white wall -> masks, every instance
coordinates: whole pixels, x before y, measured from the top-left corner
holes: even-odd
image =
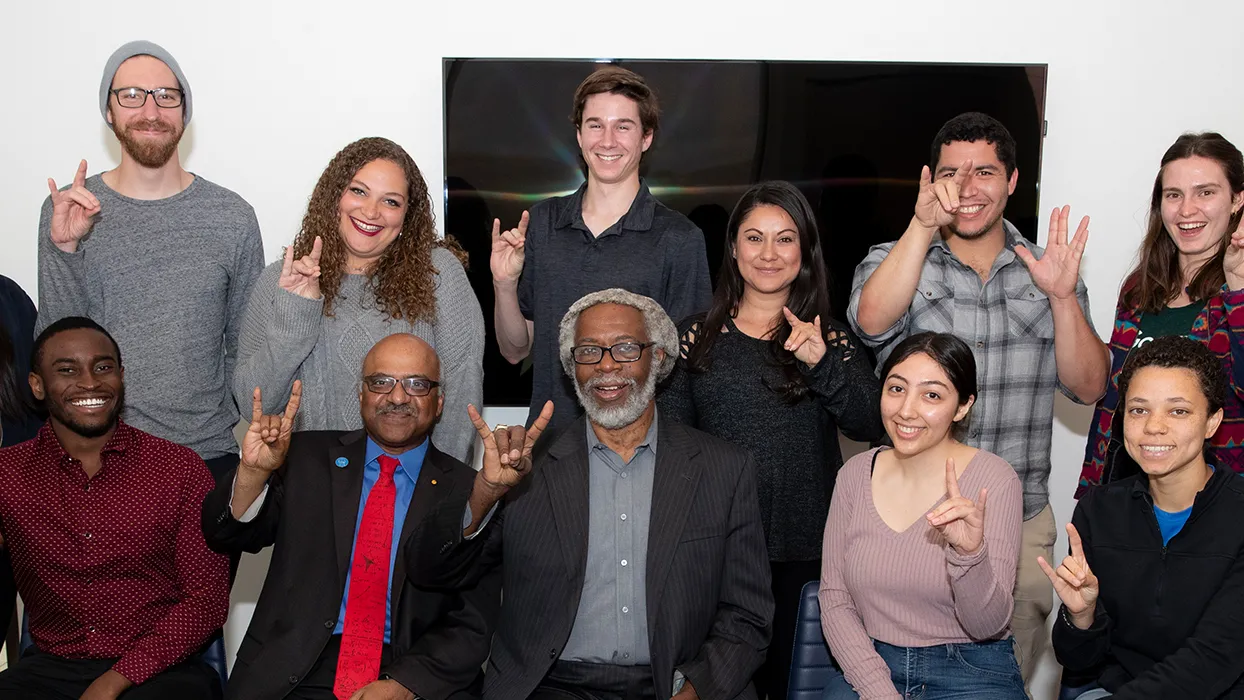
[[[6,39],[0,43],[0,65],[5,67],[0,178],[0,273],[14,278],[35,297],[35,230],[48,175],[64,183],[84,156],[95,173],[116,163],[118,150],[98,114],[97,89],[104,60],[123,41],[149,37],[176,55],[195,91],[195,115],[181,150],[186,167],[240,193],[256,208],[270,261],[291,240],[314,182],[330,157],[345,143],[366,135],[386,135],[407,147],[436,192],[442,179],[442,56],[713,58],[1049,63],[1047,133],[1043,161],[1043,209],[1071,202],[1074,216],[1091,213],[1094,223],[1083,270],[1093,301],[1093,322],[1103,335],[1110,331],[1116,290],[1135,249],[1156,164],[1165,147],[1183,130],[1217,129],[1244,146],[1244,91],[1239,90],[1244,2],[1207,0],[1190,9],[1154,0],[1048,0],[1039,3],[837,2],[818,0],[732,5],[668,0],[660,3],[470,2],[251,2],[210,3],[10,3],[3,10]],[[1051,497],[1061,524],[1069,518],[1089,414],[1059,398]],[[234,597],[253,601],[259,587],[243,585]],[[1038,698],[1046,696],[1056,669],[1050,668]],[[243,623],[235,621],[228,634],[236,644]],[[946,90],[972,91],[972,84],[947,84]]]

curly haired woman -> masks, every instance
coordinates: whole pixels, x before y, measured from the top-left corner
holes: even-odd
[[[467,415],[466,404],[481,405],[484,321],[462,263],[447,243],[437,240],[428,189],[416,164],[400,146],[386,139],[373,137],[350,143],[331,160],[314,189],[299,233],[282,260],[269,265],[255,286],[246,312],[233,379],[233,392],[239,405],[250,405],[255,387],[261,388],[265,413],[283,407],[295,379],[302,380],[302,399],[295,430],[346,430],[362,428],[357,400],[363,356],[378,340],[395,333],[414,333],[435,348],[442,362],[439,390],[445,402],[434,440],[439,449],[467,462],[475,433]]]

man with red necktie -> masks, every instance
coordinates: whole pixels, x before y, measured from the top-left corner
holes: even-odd
[[[222,481],[203,503],[203,528],[208,545],[219,552],[256,552],[275,543],[268,575],[230,679],[227,697],[239,700],[412,700],[468,700],[479,696],[481,674],[499,604],[499,578],[483,581],[472,590],[457,593],[418,589],[408,582],[403,559],[395,553],[439,502],[471,491],[476,472],[432,445],[431,431],[442,410],[439,361],[433,348],[411,334],[397,334],[376,343],[364,361],[359,398],[364,431],[291,431],[302,394],[296,381],[283,415],[262,416],[260,389],[255,389],[252,422],[243,441],[241,462],[235,474]]]

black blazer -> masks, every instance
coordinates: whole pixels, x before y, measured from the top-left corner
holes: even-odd
[[[770,640],[773,605],[768,561],[758,504],[754,462],[746,452],[718,438],[660,418],[647,557],[646,586],[650,656],[657,698],[671,697],[674,669],[682,670],[703,700],[755,699],[751,678],[762,662]],[[501,567],[505,594],[483,691],[486,700],[525,700],[547,674],[570,636],[584,582],[589,524],[588,461],[585,418],[580,418],[536,446],[531,474],[511,492],[486,528],[472,541],[461,537],[464,502],[445,501],[439,514],[408,544],[409,576],[425,585],[468,586]]]
[[[233,477],[223,478],[203,503],[203,529],[208,546],[219,552],[256,552],[275,543],[267,577],[228,684],[228,697],[240,700],[275,700],[288,694],[309,672],[331,636],[338,617],[348,570],[362,487],[366,445],[365,432],[313,431],[295,433],[285,463],[270,479],[267,497],[256,519],[242,524],[232,517],[229,506]],[[465,700],[478,697],[483,666],[499,604],[499,575],[484,576],[473,586],[458,592],[419,590],[407,579],[404,556],[397,556],[393,574],[391,638],[392,662],[380,670],[428,700]],[[441,502],[462,503],[469,495],[476,471],[429,445],[402,531],[401,542],[407,541]],[[334,466],[341,456],[349,460],[346,468]]]
[[[1072,519],[1083,541],[1085,557],[1101,585],[1093,626],[1084,631],[1072,626],[1060,615],[1053,628],[1053,646],[1059,663],[1077,675],[1089,673],[1118,700],[1158,698],[1244,698],[1244,529],[1239,526],[1244,507],[1244,478],[1225,468],[1219,468],[1196,498],[1185,526],[1164,547],[1145,474],[1093,487],[1079,501]]]

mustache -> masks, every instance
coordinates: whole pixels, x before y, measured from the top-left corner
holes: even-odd
[[[131,122],[125,126],[125,131],[130,132],[138,130],[149,130],[167,133],[172,133],[176,130],[168,124],[156,119]]]
[[[586,389],[593,389],[602,386],[608,385],[612,386],[619,385],[624,385],[633,389],[638,385],[636,379],[625,377],[621,375],[598,375],[592,377],[582,384]]]
[[[406,415],[415,415],[416,411],[411,404],[404,404],[386,403],[376,410],[377,415],[393,414]]]

